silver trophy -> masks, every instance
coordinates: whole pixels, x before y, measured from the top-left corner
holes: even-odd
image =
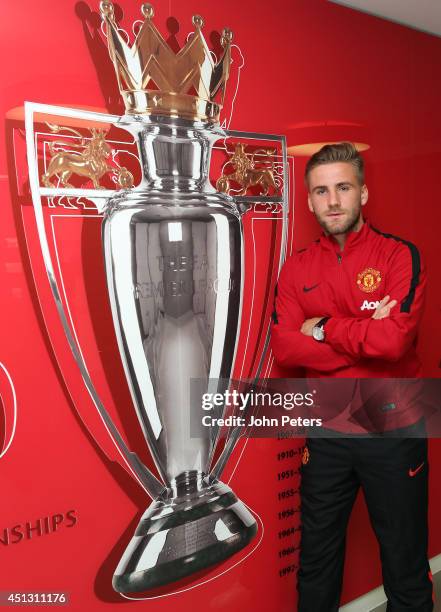
[[[144,20],[132,49],[128,47],[115,24],[112,4],[104,1],[101,6],[109,47],[128,114],[121,117],[27,103],[26,107],[27,141],[31,188],[46,268],[65,331],[87,387],[108,428],[133,471],[154,500],[144,514],[116,570],[113,581],[114,590],[124,593],[146,591],[182,578],[225,559],[246,546],[258,532],[255,518],[229,487],[218,479],[241,432],[232,430],[215,464],[213,460],[220,436],[219,428],[200,426],[190,431],[191,415],[200,412],[201,400],[190,393],[191,380],[206,381],[205,392],[222,392],[232,372],[240,326],[243,277],[242,213],[248,208],[229,195],[215,190],[208,179],[213,143],[226,136],[217,123],[221,104],[213,101],[215,95],[222,94],[229,74],[231,34],[227,29],[222,34],[223,56],[214,64],[201,32],[202,18],[193,18],[195,33],[177,56],[172,52],[152,23],[153,11],[150,5],[143,5]],[[86,195],[103,212],[102,237],[108,290],[120,355],[141,428],[162,480],[158,480],[130,451],[100,401],[66,317],[49,252],[40,198],[62,194],[77,197]],[[119,169],[119,191],[100,189],[99,179],[104,173],[108,146],[101,132],[95,129],[87,145],[79,151],[54,151],[43,176],[38,176],[33,121],[36,112],[111,123],[131,133],[136,140],[142,169],[142,181],[134,188],[129,170]],[[239,151],[232,180],[261,185],[267,192],[274,178],[268,169],[239,174]],[[69,182],[71,174],[89,177],[94,183],[94,190],[75,189]],[[228,193],[230,182],[225,176],[219,185]],[[153,79],[159,89],[146,89],[147,80]],[[196,90],[191,95],[182,93],[184,87]]]

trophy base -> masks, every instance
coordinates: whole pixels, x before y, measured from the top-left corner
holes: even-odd
[[[246,546],[257,533],[257,524],[251,513],[235,495],[229,487],[219,481],[209,482],[203,478],[194,476],[195,472],[187,472],[178,477],[176,489],[168,489],[166,494],[152,503],[143,516],[134,535],[119,564],[113,578],[113,587],[117,592],[126,593],[144,592],[181,579],[226,559]]]

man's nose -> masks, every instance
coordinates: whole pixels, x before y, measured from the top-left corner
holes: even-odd
[[[337,189],[329,189],[328,194],[328,207],[331,208],[337,207],[340,205],[339,196]]]

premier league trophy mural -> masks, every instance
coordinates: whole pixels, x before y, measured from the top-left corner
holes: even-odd
[[[250,209],[245,192],[249,184],[263,188],[249,201],[263,203],[269,191],[269,200],[282,203],[284,227],[279,259],[274,255],[275,274],[283,254],[286,231],[286,195],[279,195],[273,166],[263,163],[259,169],[257,150],[247,158],[244,144],[237,145],[231,163],[235,173],[220,175],[217,191],[208,180],[213,143],[228,136],[218,123],[230,70],[232,34],[227,28],[221,33],[222,57],[214,62],[202,33],[202,17],[193,17],[194,32],[180,52],[173,52],[153,23],[154,11],[149,4],[142,5],[143,20],[133,45],[129,46],[115,22],[113,5],[106,0],[100,5],[109,51],[127,112],[122,117],[29,103],[25,107],[30,184],[45,266],[65,332],[87,388],[106,425],[130,467],[153,499],[141,520],[114,574],[113,589],[123,593],[142,592],[177,580],[223,560],[245,547],[258,532],[253,514],[219,478],[241,432],[232,429],[222,450],[216,453],[220,437],[219,427],[190,428],[192,413],[200,411],[200,399],[189,393],[192,379],[206,381],[205,391],[223,390],[232,373],[241,323],[244,276],[242,216]],[[109,298],[120,356],[142,433],[156,465],[161,481],[130,451],[99,398],[69,324],[51,258],[44,218],[44,203],[57,197],[88,198],[102,214],[102,241]],[[114,125],[130,133],[136,141],[143,178],[135,187],[131,170],[123,166],[111,166],[112,150],[99,123]],[[38,112],[52,117],[46,128],[53,137],[43,163],[38,158],[34,122]],[[53,117],[89,120],[95,125],[87,133],[53,123]],[[101,179],[113,173],[117,190],[103,189]],[[73,186],[79,176],[93,183],[92,190]],[[234,199],[230,193],[235,180],[242,197]],[[62,135],[72,137],[68,148]]]

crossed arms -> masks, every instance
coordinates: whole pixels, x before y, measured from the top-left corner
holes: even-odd
[[[420,262],[417,250],[413,252],[405,245],[399,245],[388,264],[387,279],[387,286],[388,295],[383,299],[371,318],[333,316],[327,322],[325,328],[325,342],[318,342],[311,337],[312,327],[327,313],[317,313],[317,317],[306,320],[298,300],[295,286],[296,268],[296,256],[290,258],[282,269],[276,294],[272,330],[272,348],[276,361],[283,367],[304,367],[323,372],[328,372],[353,365],[361,358],[381,359],[388,361],[397,361],[405,354],[415,340],[423,307],[426,282],[426,273]]]

